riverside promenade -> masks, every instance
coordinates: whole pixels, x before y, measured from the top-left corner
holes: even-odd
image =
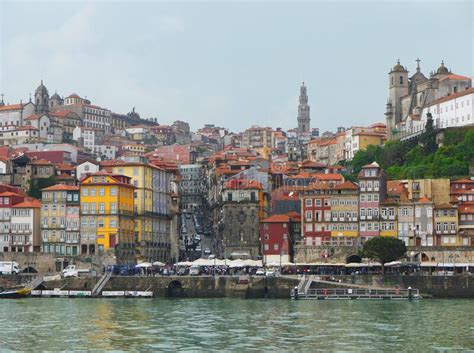
[[[275,298],[288,299],[292,290],[300,284],[301,276],[282,276],[274,277],[252,276],[142,276],[112,276],[102,289],[106,291],[152,291],[155,297],[215,298],[219,297],[240,298]],[[446,298],[474,298],[474,277],[470,276],[389,276],[357,275],[355,276],[334,276],[332,281],[316,281],[311,284],[311,289],[354,288],[396,288],[405,289],[409,287],[418,289],[423,297]],[[43,282],[38,289],[52,290],[59,288],[66,290],[92,290],[101,277],[86,277],[70,278]],[[35,276],[22,276],[0,276],[0,286],[4,287],[24,285],[32,280]]]

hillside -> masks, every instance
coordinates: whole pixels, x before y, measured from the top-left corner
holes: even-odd
[[[474,127],[455,130],[445,130],[442,146],[438,146],[436,142],[436,133],[428,122],[426,132],[416,140],[410,141],[389,141],[383,146],[369,146],[367,150],[357,152],[354,158],[348,165],[353,171],[352,178],[356,177],[362,166],[375,161],[386,170],[389,179],[424,178],[440,178],[444,177],[453,179],[469,175],[469,167],[474,161]]]

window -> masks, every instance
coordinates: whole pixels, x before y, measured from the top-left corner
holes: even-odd
[[[315,199],[315,206],[317,207],[321,207],[321,199]]]
[[[91,188],[89,191],[90,196],[96,196],[96,189],[95,188]]]
[[[312,205],[312,199],[308,198],[305,199],[305,204],[307,207],[311,207]]]
[[[374,194],[373,196],[373,200],[374,202],[378,202],[379,200],[379,195],[378,194]]]
[[[366,200],[366,195],[362,194],[361,196],[360,194],[360,202],[365,202]]]
[[[365,196],[367,196],[367,202],[372,202],[372,196],[373,195],[369,194]]]
[[[429,207],[427,209],[427,217],[432,217],[432,209],[433,208]],[[447,210],[446,213],[447,215]]]
[[[379,181],[374,181],[374,191],[378,191],[379,189]]]
[[[99,188],[99,196],[105,196],[105,188],[101,188],[103,187]]]
[[[104,228],[104,219],[100,218],[98,220],[98,228]]]
[[[361,217],[365,217],[366,213],[366,209],[365,208],[361,208],[360,211],[360,213]]]
[[[99,212],[100,214],[104,214],[105,212],[105,203],[99,203]]]
[[[446,223],[443,223],[443,232],[446,233],[448,232],[448,223],[444,222]]]
[[[88,189],[87,188],[83,188],[82,190],[82,194],[83,198],[84,196],[88,196]]]
[[[399,79],[399,83],[402,84],[403,84],[403,76],[400,76]]]
[[[110,190],[110,196],[116,196],[117,194],[117,188],[115,187],[111,187]]]
[[[88,205],[87,203],[83,203],[82,206],[82,214],[87,214],[88,212]]]
[[[306,211],[305,216],[306,220],[308,221],[312,221],[312,211]]]
[[[305,231],[307,232],[311,232],[313,231],[313,227],[312,223],[306,223],[305,226]]]

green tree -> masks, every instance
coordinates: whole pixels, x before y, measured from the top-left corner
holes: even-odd
[[[397,260],[404,256],[407,250],[404,242],[397,238],[391,237],[374,237],[364,243],[362,251],[363,256],[380,262],[382,267],[382,273],[385,274],[385,263]]]
[[[423,147],[423,152],[426,154],[430,154],[435,153],[437,149],[436,136],[436,132],[434,128],[434,125],[431,113],[427,113],[427,121],[425,127],[425,131],[420,137],[419,141]]]
[[[57,183],[54,177],[48,177],[50,178],[45,178],[31,179],[30,182],[30,186],[27,194],[31,197],[42,200],[41,199],[41,189],[57,184]]]

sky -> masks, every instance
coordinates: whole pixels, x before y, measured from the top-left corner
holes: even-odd
[[[398,59],[413,73],[419,56],[424,75],[437,68],[442,60],[453,72],[472,77],[474,70],[474,13],[472,1],[277,1],[187,1],[88,1],[0,1],[0,92],[10,104],[26,101],[42,79],[51,96],[56,90],[62,97],[75,93],[115,112],[126,113],[134,107],[143,118],[156,117],[161,124],[169,124],[176,120],[188,121],[194,130],[206,123],[227,127],[236,133],[254,125],[288,128],[296,127],[299,88],[303,80],[306,84],[311,108],[311,127],[333,131],[339,126],[367,125],[385,120],[384,114],[388,91],[388,72]]]

